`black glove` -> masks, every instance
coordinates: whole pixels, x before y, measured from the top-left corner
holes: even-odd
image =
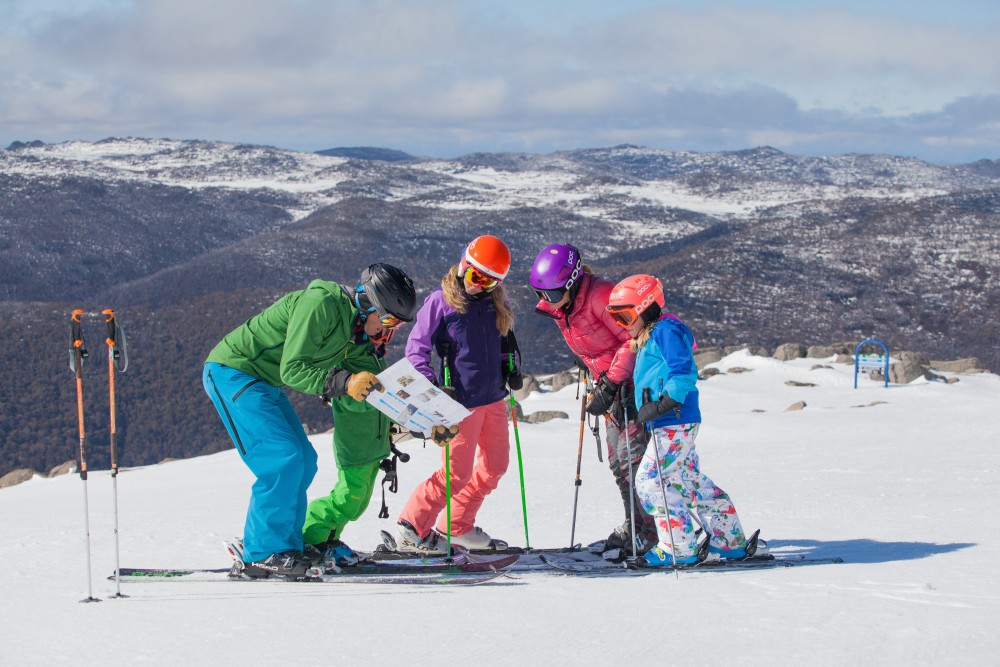
[[[519,369],[516,366],[515,368],[506,372],[506,383],[509,388],[514,391],[520,390],[523,386],[523,377]]]
[[[330,369],[324,384],[324,388],[321,397],[324,403],[330,405],[332,398],[342,396],[347,394],[347,387],[352,375],[350,371],[335,367]]]
[[[589,372],[589,369],[580,357],[574,355],[574,366],[580,370],[585,372]]]
[[[586,410],[589,414],[597,416],[605,414],[609,410],[615,399],[619,390],[619,385],[609,380],[603,372],[595,386],[593,395],[586,405]]]
[[[648,423],[672,411],[676,412],[678,419],[680,416],[680,403],[672,399],[668,394],[664,393],[658,401],[645,403],[639,408],[636,419],[640,423]]]
[[[451,386],[445,386],[440,388],[445,395],[454,400],[456,400],[456,391],[455,387]]]

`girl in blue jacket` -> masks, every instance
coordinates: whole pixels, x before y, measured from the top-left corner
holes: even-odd
[[[607,309],[618,325],[628,330],[637,355],[633,378],[637,408],[636,421],[650,425],[654,446],[647,448],[635,479],[636,491],[646,511],[656,519],[659,543],[644,556],[646,564],[654,566],[694,564],[700,559],[694,519],[702,526],[710,538],[709,551],[723,558],[739,559],[747,557],[756,547],[756,541],[749,547],[735,508],[728,495],[700,470],[695,443],[701,420],[696,384],[698,373],[692,353],[694,339],[690,329],[674,315],[663,313],[665,301],[661,282],[650,275],[634,275],[619,282],[611,292]]]

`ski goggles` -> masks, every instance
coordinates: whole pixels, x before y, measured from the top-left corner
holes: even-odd
[[[627,328],[637,321],[640,315],[637,313],[634,305],[610,306],[610,305],[605,308],[617,324],[623,328]]]
[[[568,289],[564,287],[563,288],[553,289],[543,289],[533,288],[536,295],[541,299],[549,303],[555,304],[562,300]]]
[[[385,329],[392,330],[396,329],[404,324],[403,320],[391,314],[388,314],[384,316],[380,316],[380,324]]]
[[[472,266],[468,266],[465,270],[464,274],[464,280],[471,284],[479,287],[486,291],[491,290],[500,284],[501,280],[495,277],[485,273]]]
[[[388,345],[392,340],[396,331],[396,328],[383,328],[381,332],[371,337],[371,341],[377,346],[382,345]]]

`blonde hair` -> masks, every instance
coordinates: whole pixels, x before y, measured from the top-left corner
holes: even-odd
[[[463,278],[459,276],[459,265],[457,264],[451,267],[441,280],[441,285],[445,301],[460,313],[465,314],[467,310],[467,301]],[[505,335],[512,330],[515,318],[511,305],[506,296],[502,282],[489,292],[496,310],[496,325],[500,335]]]
[[[649,339],[653,328],[657,322],[653,322],[648,324],[640,331],[639,335],[629,341],[629,349],[634,353],[638,353],[638,351],[646,345]]]

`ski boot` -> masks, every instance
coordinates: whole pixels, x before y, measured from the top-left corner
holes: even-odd
[[[397,534],[394,541],[396,545],[390,545],[395,551],[413,553],[424,555],[447,555],[448,547],[447,539],[432,529],[426,537],[421,538],[411,524],[404,520],[399,520],[397,527]]]
[[[638,557],[636,561],[638,567],[687,567],[694,566],[706,560],[708,556],[710,543],[707,539],[698,545],[696,552],[687,556],[674,559],[670,552],[670,546],[665,549],[658,543],[647,551],[644,555]]]
[[[744,547],[733,549],[728,549],[712,546],[709,547],[709,551],[715,559],[730,560],[745,560],[753,558],[765,558],[769,556],[766,542],[759,539],[759,529],[747,538]]]
[[[258,561],[244,562],[241,571],[243,575],[253,579],[259,579],[274,576],[279,576],[291,580],[299,580],[315,578],[320,574],[315,566],[315,562],[303,552],[297,551],[288,551],[271,555]]]
[[[361,559],[359,555],[345,543],[340,540],[333,539],[320,547],[325,547],[321,553],[321,564],[326,567],[331,569],[335,568],[352,567],[357,565]]]
[[[453,546],[456,545],[471,550],[495,550],[499,551],[506,550],[509,546],[507,542],[502,540],[493,538],[481,528],[477,526],[467,533],[460,535],[452,535],[451,540]],[[446,536],[438,533],[438,539],[448,541]]]

